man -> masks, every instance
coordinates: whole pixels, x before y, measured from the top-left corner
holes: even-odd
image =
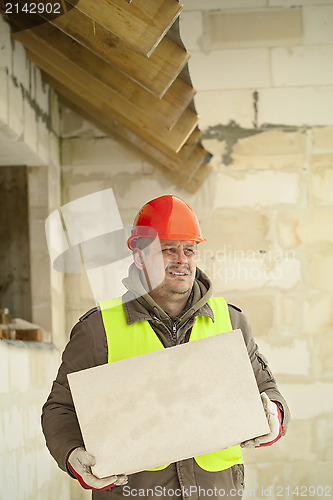
[[[140,496],[197,499],[200,491],[214,490],[214,497],[228,496],[241,499],[244,486],[244,474],[242,454],[239,446],[174,463],[167,466],[126,476],[122,475],[99,479],[92,474],[91,466],[95,464],[95,459],[85,451],[67,380],[68,373],[115,361],[129,356],[128,351],[138,348],[121,344],[121,334],[131,332],[138,341],[141,352],[148,352],[157,348],[168,347],[200,338],[203,321],[208,329],[226,312],[224,331],[241,328],[270,427],[270,434],[245,442],[242,446],[268,446],[284,435],[290,417],[288,407],[278,388],[265,359],[259,352],[252,336],[249,324],[239,308],[226,304],[222,298],[213,298],[211,281],[196,265],[197,245],[203,241],[198,220],[192,209],[177,196],[163,196],[147,202],[137,215],[127,244],[133,253],[134,262],[130,267],[128,276],[123,282],[128,289],[120,306],[123,319],[110,320],[106,309],[97,307],[87,312],[73,328],[70,340],[63,354],[63,360],[49,397],[43,408],[42,424],[48,448],[60,467],[78,480],[83,487],[92,489],[92,498],[96,500],[111,499],[111,495],[130,496],[132,492],[141,492]]]

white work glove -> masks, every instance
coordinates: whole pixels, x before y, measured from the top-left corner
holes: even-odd
[[[91,455],[82,447],[78,447],[71,452],[67,460],[68,464],[70,470],[78,480],[84,489],[105,490],[117,485],[123,485],[127,483],[128,479],[126,475],[111,476],[103,478],[98,478],[92,474],[91,469],[96,463],[95,457]]]
[[[281,426],[282,417],[281,412],[276,403],[272,402],[270,400],[265,392],[260,394],[264,409],[268,422],[270,430],[268,434],[248,440],[240,444],[242,448],[252,448],[262,446],[268,446],[272,444],[280,438],[282,434],[282,424]]]

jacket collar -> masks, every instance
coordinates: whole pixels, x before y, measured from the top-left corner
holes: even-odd
[[[122,281],[128,290],[123,297],[123,303],[127,324],[130,325],[138,321],[152,320],[155,317],[164,322],[169,326],[175,319],[179,327],[190,319],[189,318],[202,315],[209,317],[214,321],[214,315],[212,310],[207,302],[212,294],[212,285],[210,279],[206,276],[204,272],[197,268],[195,280],[190,298],[182,314],[176,318],[171,318],[166,312],[162,310],[149,294],[146,293],[140,280],[139,271],[133,263],[129,270],[129,277]]]

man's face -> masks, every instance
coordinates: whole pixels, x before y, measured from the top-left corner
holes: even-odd
[[[149,278],[150,288],[154,293],[163,294],[164,297],[171,296],[175,297],[177,295],[184,297],[189,295],[192,289],[196,271],[196,265],[197,243],[192,241],[156,240],[143,254],[146,279]]]

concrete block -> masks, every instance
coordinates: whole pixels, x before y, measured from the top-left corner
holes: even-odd
[[[44,301],[46,297],[49,297],[50,293],[49,286],[50,288],[50,280],[49,276],[50,268],[50,259],[48,254],[46,251],[45,235],[42,230],[39,224],[34,224],[32,229],[34,234],[41,234],[42,241],[39,243],[43,245],[45,251],[43,254],[39,249],[39,253],[35,252],[31,257],[31,266],[36,270],[40,270],[37,274],[31,277],[31,286],[34,295],[35,301],[42,300]]]
[[[24,102],[21,88],[15,84],[11,78],[8,79],[9,89],[8,99],[9,113],[8,124],[9,128],[19,136],[19,137],[23,135],[24,131]]]
[[[318,290],[329,292],[333,292],[333,256],[331,251],[328,253],[315,253],[310,257],[312,264],[311,283],[312,287]]]
[[[301,282],[301,262],[294,257],[290,258],[288,256],[283,258],[278,262],[267,272],[269,279],[267,286],[273,288],[287,289],[291,289]]]
[[[312,167],[316,167],[319,171],[319,169],[331,169],[333,165],[333,153],[327,153],[323,154],[316,154],[312,155]]]
[[[264,9],[260,10],[256,9],[239,11],[209,11],[203,13],[204,33],[210,40],[212,50],[231,48],[268,47],[274,47],[284,45],[294,45],[299,43],[302,39],[302,13],[301,9],[297,7],[291,10],[281,9]]]
[[[32,107],[30,103],[26,98],[23,102],[24,124],[24,137],[22,138],[24,142],[32,151],[37,153],[37,118],[35,110]]]
[[[262,7],[266,7],[266,0],[206,0],[203,3],[202,0],[185,0],[182,2],[184,6],[184,11],[195,10],[211,10],[230,9],[243,8]]]
[[[306,244],[311,245],[319,243],[328,243],[333,245],[333,227],[332,223],[333,215],[333,207],[330,209],[313,209],[307,216],[303,218],[298,227],[297,232],[301,241]]]
[[[116,174],[122,172],[126,163],[132,164],[137,163],[141,164],[141,158],[135,153],[128,148],[126,148],[120,143],[114,139],[110,138],[93,139],[76,138],[68,140],[64,139],[61,142],[61,148],[62,152],[65,156],[64,166],[68,165],[79,166],[79,167],[92,165],[107,165],[109,169],[109,176],[110,174],[110,165],[112,165],[112,173]],[[91,160],[93,157],[93,163]]]
[[[9,352],[9,379],[10,389],[11,393],[23,393],[28,392],[30,386],[29,375],[29,354],[27,348],[16,347],[18,348],[13,347]]]
[[[1,412],[2,422],[3,436],[10,436],[10,439],[6,439],[3,444],[4,448],[4,454],[8,454],[13,451],[17,451],[24,446],[25,442],[24,429],[22,424],[23,422],[23,408],[16,403],[14,398],[11,398],[5,402],[7,403],[7,409]]]
[[[333,452],[331,444],[333,440],[333,423],[331,418],[328,416],[326,417],[318,418],[315,424],[315,440],[319,443],[320,457],[323,461],[333,461]]]
[[[227,208],[251,207],[255,208],[285,204],[295,204],[299,202],[300,196],[300,185],[301,179],[300,175],[296,173],[268,171],[259,171],[254,174],[250,173],[239,176],[235,176],[220,174],[216,174],[216,189],[215,198],[213,204],[214,209]]]
[[[302,169],[306,160],[306,136],[300,132],[286,132],[279,130],[259,133],[240,139],[233,147],[232,157],[233,161],[230,167],[233,170],[246,170],[279,169],[292,167]]]
[[[60,111],[59,96],[53,88],[49,87],[48,86],[49,100],[49,113],[51,121],[51,129],[57,137],[61,137],[61,120]]]
[[[8,353],[8,346],[5,342],[0,342],[0,378],[1,382],[0,389],[0,394],[7,394],[11,391],[10,384],[9,372]]]
[[[30,61],[26,57],[25,49],[23,45],[14,39],[12,55],[13,59],[12,75],[15,79],[17,84],[23,86],[23,88],[28,90],[30,86]]]
[[[304,301],[302,314],[303,318],[303,323],[302,330],[307,333],[317,336],[319,331],[324,332],[333,328],[333,300],[332,295],[328,294],[323,296],[317,297],[316,295],[308,298]]]
[[[267,295],[263,296],[252,296],[240,294],[236,296],[229,294],[224,297],[228,302],[241,308],[246,316],[251,326],[252,331],[255,338],[268,335],[274,327],[274,319],[275,315],[274,306],[274,299],[267,298]]]
[[[270,239],[268,233],[270,223],[268,217],[259,212],[240,210],[236,210],[231,212],[225,211],[221,212],[217,211],[212,213],[210,217],[200,219],[201,223],[205,229],[205,238],[210,248],[202,247],[198,247],[200,258],[207,263],[212,260],[218,261],[228,259],[237,258],[239,250],[244,250],[244,254],[249,251],[256,252],[269,249]],[[215,231],[218,226],[219,230]]]
[[[328,375],[333,376],[333,335],[325,334],[327,335],[322,335],[320,339],[318,339],[319,347],[319,353],[318,362],[320,366],[320,371],[322,375]]]
[[[298,315],[297,305],[295,301],[294,297],[282,296],[281,301],[280,318],[280,324],[290,326],[295,325],[295,320]]]
[[[235,153],[244,156],[248,156],[253,155],[257,156],[261,155],[266,156],[281,156],[279,155],[295,156],[304,158],[306,151],[306,135],[300,131],[293,131],[274,130],[270,131],[267,131],[241,139],[239,141],[234,148]]]
[[[154,198],[165,194],[165,189],[163,185],[159,183],[156,178],[134,177],[131,179],[127,175],[123,177],[123,182],[116,183],[114,191],[119,211],[124,210],[125,211],[130,210],[136,214],[139,207],[143,206],[147,201]]]
[[[16,141],[8,142],[2,142],[1,146],[0,165],[7,166],[14,165],[38,165],[42,163],[41,159],[22,141],[14,142]],[[11,132],[11,129],[8,131]]]
[[[204,139],[202,140],[202,144],[213,156],[213,157],[210,162],[210,163],[217,171],[220,167],[221,169],[222,160],[222,156],[226,154],[228,154],[226,142],[219,139]]]
[[[220,260],[222,254],[227,258],[237,258],[238,251],[243,249],[246,252],[257,252],[269,249],[270,242],[269,233],[269,218],[260,212],[247,212],[244,210],[230,212],[212,214],[211,219],[207,223],[205,233],[206,240],[209,242],[210,247],[214,252],[213,258]],[[217,235],[216,233],[216,227],[221,227]],[[211,257],[208,251],[208,257]]]
[[[195,97],[195,103],[197,111],[200,116],[200,120],[199,125],[202,130],[222,124],[226,125],[232,121],[236,122],[240,126],[246,128],[253,128],[254,116],[253,92],[249,90],[219,90],[221,91],[198,92]]]
[[[236,330],[171,348],[159,350],[106,365],[70,374],[68,378],[86,447],[97,459],[93,471],[100,477],[116,473],[131,473],[184,458],[195,456],[239,443],[251,436],[266,434],[267,424],[253,372],[248,356],[241,331]],[[168,378],[167,413],[164,390],[166,373]],[[107,432],[111,421],[118,433]],[[241,398],[233,398],[235,383]],[[150,391],[145,391],[147,380],[149,380]],[[132,450],[130,459],[127,452],[128,448]],[[141,424],[148,421],[152,424],[146,426]],[[221,378],[221,365],[225,369]],[[200,365],[200,373],[194,368]],[[215,384],[220,378],[222,384]],[[146,397],[142,398],[142,389]],[[95,420],[98,414],[98,426]],[[156,448],[156,439],[160,443]],[[151,373],[156,373],[152,380]]]
[[[8,76],[6,71],[0,70],[0,143],[8,138],[3,134],[2,129],[4,126],[7,130],[6,124],[7,125],[9,117],[8,116],[9,112],[8,105]]]
[[[319,44],[323,45],[328,44],[333,44],[333,5],[317,5],[315,6],[309,6],[303,7],[303,24],[304,28],[303,43],[309,45],[315,45]]]
[[[305,420],[321,416],[326,413],[331,413],[333,410],[333,399],[327,396],[332,393],[333,387],[333,382],[323,382],[303,383],[280,383],[279,387],[282,393],[288,402],[293,418],[294,419]],[[307,405],[303,403],[307,401]]]
[[[49,167],[53,164],[54,166],[59,168],[60,166],[60,146],[61,142],[58,136],[57,137],[54,133],[50,133],[49,136],[49,159],[48,163]]]
[[[267,338],[261,338],[259,344],[259,351],[264,353],[269,362],[269,365],[275,375],[287,375],[291,376],[296,375],[301,375],[306,376],[310,374],[310,349],[307,340],[292,339],[287,341],[285,337],[279,338],[275,338],[271,341]]]
[[[30,217],[32,224],[35,218],[40,221],[41,219],[40,215],[38,211],[41,207],[48,208],[48,197],[47,190],[42,188],[47,184],[48,178],[47,173],[47,169],[43,166],[35,166],[27,168],[28,180],[28,186],[29,200],[30,214],[36,217]],[[38,209],[35,213],[30,211],[34,208]]]
[[[298,246],[301,242],[298,232],[298,227],[301,215],[293,210],[288,211],[280,210],[278,212],[276,224],[277,224],[277,236],[279,245],[283,248],[294,248]]]
[[[301,126],[332,125],[333,121],[333,86],[322,86],[315,87],[276,88],[272,89],[262,89],[259,94],[260,104],[258,108],[258,122],[259,126],[266,124],[279,124],[295,126]]]
[[[333,85],[333,74],[330,63],[333,56],[333,45],[322,45],[309,47],[299,46],[291,48],[278,48],[272,49],[271,53],[272,73],[273,85],[279,87],[290,86],[294,87],[296,86]]]
[[[37,153],[43,162],[47,163],[49,159],[49,131],[45,123],[41,118],[42,117],[38,117],[37,122]]]
[[[310,185],[314,202],[317,205],[333,205],[333,170],[331,165],[326,165],[326,168],[316,168],[311,172]]]
[[[8,33],[1,33],[1,30],[0,32],[0,70],[6,71],[8,75],[12,75],[12,48],[10,36]]]
[[[214,261],[203,271],[209,275],[213,282],[216,293],[222,295],[229,294],[235,290],[249,291],[263,288],[268,281],[267,271],[262,261],[258,258],[254,258],[249,261],[245,259],[243,260],[236,260]]]
[[[10,29],[9,25],[5,19],[5,18],[1,16],[0,21],[0,34],[4,34],[3,33],[9,36],[10,36]]]
[[[312,151],[314,154],[314,158],[316,154],[321,153],[319,154],[326,153],[333,153],[333,127],[316,127],[312,129],[312,139],[313,137],[312,146]]]
[[[32,71],[34,75],[35,87],[35,99],[38,106],[44,113],[49,114],[50,111],[49,106],[49,86],[45,84],[42,80],[41,72],[40,69],[31,63],[32,65],[31,71]]]
[[[199,11],[194,11],[192,12],[183,12],[180,18],[180,31],[181,37],[185,46],[187,50],[191,52],[197,50],[201,50],[202,46],[203,27],[202,20],[202,13]]]
[[[245,89],[270,86],[269,49],[252,49],[244,50],[217,50],[207,54],[200,52],[194,52],[189,62],[189,68],[193,84],[196,89],[200,91],[205,90],[233,89]]]
[[[292,260],[285,258],[280,261],[275,263],[265,262],[262,258],[253,256],[249,258],[245,255],[243,258],[221,261],[213,261],[205,270],[213,281],[216,290],[223,295],[234,290],[239,290],[248,291],[257,289],[258,290],[265,286],[272,288],[284,289],[285,290],[290,289],[297,285],[300,281],[300,262],[296,260]]]
[[[69,108],[62,104],[60,104],[61,111],[60,118],[60,132],[61,136],[65,138],[69,137],[70,138],[74,136],[81,136],[87,139],[91,139],[94,137],[102,137],[106,135],[103,133],[92,124],[88,121],[83,118],[78,114]]]

